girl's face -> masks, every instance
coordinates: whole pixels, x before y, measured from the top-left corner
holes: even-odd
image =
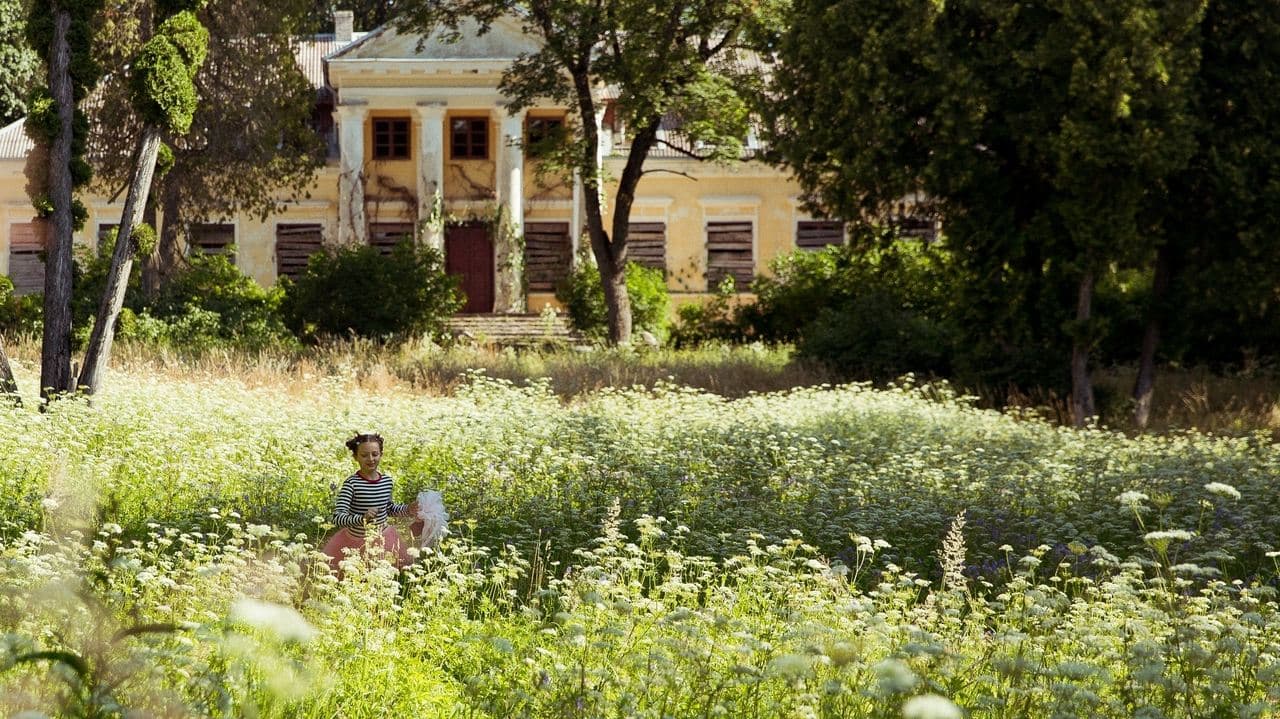
[[[359,465],[362,472],[367,475],[371,475],[376,472],[380,462],[382,451],[381,446],[376,441],[370,441],[359,444],[355,453],[355,458]]]

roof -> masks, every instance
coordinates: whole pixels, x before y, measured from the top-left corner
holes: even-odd
[[[352,41],[346,42],[339,41],[331,34],[320,34],[311,39],[299,41],[295,54],[298,63],[304,74],[316,89],[326,86],[324,67],[325,58],[360,41],[371,33],[359,32],[353,34]]]
[[[29,152],[34,148],[34,144],[26,134],[24,128],[24,119],[19,119],[0,130],[0,160],[25,159]]]

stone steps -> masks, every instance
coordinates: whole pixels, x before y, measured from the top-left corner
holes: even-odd
[[[481,344],[504,346],[533,346],[547,344],[583,345],[587,341],[574,331],[566,315],[559,313],[555,315],[529,314],[458,314],[446,320],[446,331],[456,339]]]

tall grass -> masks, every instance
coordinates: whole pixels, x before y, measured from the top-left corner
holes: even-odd
[[[673,384],[583,392],[566,403],[547,380],[513,382],[472,373],[441,397],[348,370],[282,368],[241,379],[205,358],[132,358],[126,353],[100,396],[36,407],[0,407],[0,432],[15,443],[0,459],[0,715],[347,717],[935,717],[1275,717],[1280,695],[1280,619],[1274,502],[1280,450],[1262,436],[1215,438],[1189,433],[1134,438],[1100,429],[1081,432],[981,409],[943,387],[821,386],[731,398]],[[381,430],[401,499],[422,488],[442,488],[454,518],[454,535],[404,571],[353,556],[340,583],[316,556],[336,484],[353,466],[341,440],[368,428]],[[19,387],[33,398],[36,366],[19,356]]]

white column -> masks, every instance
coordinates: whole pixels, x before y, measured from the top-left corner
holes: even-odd
[[[496,188],[499,203],[506,206],[509,218],[517,234],[523,235],[523,186],[524,164],[523,129],[524,111],[503,113],[501,121],[499,137],[499,153],[497,159],[497,169]]]
[[[435,101],[419,102],[416,108],[419,123],[417,166],[417,185],[418,219],[423,232],[422,239],[427,245],[442,251],[444,246],[442,218],[433,216],[437,207],[442,207],[444,182],[444,120],[447,103]]]
[[[367,244],[367,227],[365,213],[365,197],[363,171],[365,150],[364,146],[365,122],[368,110],[364,104],[342,104],[335,110],[335,118],[339,125],[340,159],[339,194],[339,215],[338,238],[340,245]]]
[[[602,220],[607,208],[607,196],[605,192],[603,166],[606,149],[602,140],[605,111],[604,103],[598,103],[594,118],[597,136],[596,156],[595,161],[596,185],[601,207]]]

